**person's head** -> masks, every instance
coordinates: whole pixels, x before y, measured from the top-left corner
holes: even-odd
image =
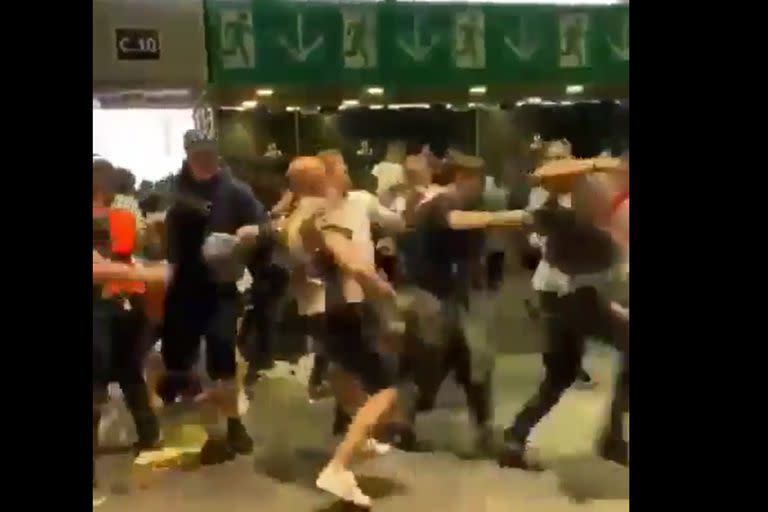
[[[386,153],[385,160],[389,162],[401,164],[404,160],[406,155],[406,144],[402,141],[396,140],[388,143]]]
[[[405,178],[406,182],[409,187],[422,187],[431,184],[432,180],[432,172],[427,157],[423,154],[417,155],[410,155],[406,158],[404,166],[405,168]]]
[[[328,179],[327,178],[325,165],[320,158],[313,156],[300,156],[292,160],[286,173],[290,190],[298,197],[324,197],[326,193]]]
[[[207,134],[199,130],[188,130],[184,135],[184,146],[187,156],[186,163],[187,161],[189,171],[194,179],[201,181],[205,181],[210,179],[218,173],[219,169],[219,161],[216,141]]]
[[[572,156],[572,152],[570,143],[564,139],[555,140],[544,143],[542,151],[542,163],[569,158]]]
[[[328,185],[334,188],[341,195],[349,191],[352,187],[351,179],[348,173],[348,169],[342,153],[335,149],[327,149],[319,152],[317,156],[324,164],[328,181]]]
[[[116,174],[115,169],[111,163],[104,159],[98,158],[93,160],[93,173],[92,177],[93,193],[94,201],[98,198],[108,203],[114,195],[116,191]]]
[[[481,199],[484,188],[484,160],[479,157],[467,155],[454,150],[449,150],[444,164],[448,173],[452,176],[456,191],[462,201],[469,204]]]
[[[117,183],[116,184],[116,194],[131,195],[135,193],[135,186],[136,180],[134,175],[128,170],[124,168],[118,168],[115,170]]]

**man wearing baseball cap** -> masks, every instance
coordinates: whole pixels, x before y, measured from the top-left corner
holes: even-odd
[[[227,418],[226,434],[218,434],[215,429],[209,429],[209,437],[201,451],[201,464],[216,464],[231,460],[236,454],[246,454],[252,452],[253,444],[239,416],[237,405],[235,342],[240,307],[235,272],[217,272],[206,259],[213,237],[237,239],[238,230],[247,225],[258,225],[268,221],[264,207],[257,201],[249,187],[234,177],[220,163],[216,140],[200,130],[190,130],[183,135],[187,159],[173,183],[175,202],[168,211],[166,218],[169,263],[173,266],[173,275],[168,290],[163,328],[162,355],[168,374],[158,390],[165,401],[174,401],[177,394],[193,381],[190,376],[199,353],[201,337],[206,337],[206,369],[214,387],[206,393],[218,414]]]

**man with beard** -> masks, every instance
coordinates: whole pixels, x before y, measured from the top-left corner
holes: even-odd
[[[220,415],[226,416],[226,435],[217,428],[211,429],[200,454],[201,464],[216,464],[231,460],[237,454],[250,454],[254,446],[239,416],[237,401],[235,342],[240,305],[236,282],[240,275],[222,275],[214,271],[203,254],[204,243],[207,249],[213,237],[244,237],[240,230],[245,226],[268,225],[266,213],[248,186],[236,179],[219,162],[216,142],[203,132],[191,129],[183,136],[187,159],[179,175],[175,178],[174,203],[166,215],[168,259],[173,268],[173,276],[168,290],[163,327],[162,355],[167,374],[157,391],[165,402],[174,401],[177,395],[195,385],[191,373],[199,356],[201,337],[206,339],[206,370],[214,386],[205,394],[207,410],[217,421]]]

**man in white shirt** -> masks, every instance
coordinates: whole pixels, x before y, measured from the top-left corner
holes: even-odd
[[[373,263],[373,245],[371,240],[369,215],[376,210],[364,194],[346,194],[350,179],[338,161],[327,155],[322,159],[315,157],[299,157],[292,162],[288,174],[292,188],[299,199],[296,208],[287,220],[285,230],[287,242],[295,261],[294,280],[300,311],[307,317],[311,333],[319,342],[335,369],[332,380],[338,401],[352,419],[346,434],[328,464],[319,475],[315,485],[347,501],[369,508],[372,500],[360,490],[349,466],[353,458],[368,447],[378,451],[379,445],[370,439],[370,433],[395,407],[397,392],[379,354],[364,337],[361,307],[367,293],[393,295],[395,291],[376,273]]]
[[[384,160],[376,165],[371,172],[377,178],[376,194],[380,195],[394,186],[404,182],[404,174],[403,163],[406,153],[406,149],[405,144],[401,141],[394,141],[389,143]]]

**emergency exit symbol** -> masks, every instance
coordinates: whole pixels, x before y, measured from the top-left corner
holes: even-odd
[[[454,59],[455,65],[459,68],[468,68],[473,69],[484,68],[486,60],[485,43],[485,14],[479,9],[467,9],[467,10],[456,14],[454,20]]]
[[[629,15],[625,14],[622,20],[620,41],[616,45],[610,35],[606,36],[612,52],[616,57],[618,59],[622,61],[629,61],[629,52],[630,48],[629,41]]]
[[[278,41],[288,52],[295,61],[301,62],[305,62],[311,53],[324,43],[324,36],[322,35],[317,36],[313,42],[307,47],[304,46],[304,21],[302,12],[298,12],[296,15],[296,47],[292,47],[288,41],[287,37],[284,35],[278,36]]]
[[[255,64],[255,56],[254,33],[252,15],[251,11],[240,9],[225,9],[220,12],[221,62],[223,69],[234,69],[253,68]]]
[[[504,36],[504,44],[522,61],[529,61],[539,48],[539,42],[534,39],[525,18],[521,16],[517,19],[518,23],[517,40],[515,41],[512,36],[508,35]]]

